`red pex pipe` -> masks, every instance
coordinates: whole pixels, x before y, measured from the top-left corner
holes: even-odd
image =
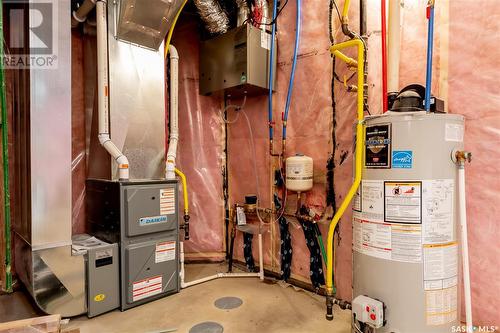
[[[382,87],[383,113],[387,112],[388,108],[387,79],[387,45],[386,38],[387,34],[386,21],[386,0],[381,0],[381,39],[382,61]]]

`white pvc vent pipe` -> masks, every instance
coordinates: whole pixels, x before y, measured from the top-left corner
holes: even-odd
[[[213,280],[220,278],[237,278],[254,277],[258,277],[261,281],[264,280],[264,266],[263,262],[262,239],[262,235],[260,232],[258,235],[259,265],[259,272],[255,273],[219,273],[192,281],[185,282],[185,270],[184,265],[185,261],[184,254],[184,247],[183,242],[180,242],[180,284],[182,289]]]
[[[124,180],[129,180],[129,162],[127,158],[115,144],[111,140],[109,132],[109,101],[108,66],[108,47],[107,38],[108,34],[107,27],[106,1],[98,1],[96,5],[97,35],[97,63],[98,71],[97,75],[98,79],[97,89],[98,95],[98,112],[99,132],[98,137],[100,143],[118,164],[119,179]]]
[[[170,71],[169,96],[170,102],[170,122],[169,143],[166,162],[166,171],[165,178],[171,180],[175,179],[176,157],[179,136],[178,115],[178,70],[179,56],[177,50],[173,45],[169,45]]]

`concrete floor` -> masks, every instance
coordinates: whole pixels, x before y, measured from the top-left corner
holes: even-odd
[[[70,320],[69,328],[79,328],[81,333],[107,333],[120,332],[137,333],[184,332],[188,333],[191,327],[201,322],[212,321],[223,325],[225,333],[294,333],[319,332],[342,333],[350,332],[350,312],[335,308],[335,320],[331,322],[325,320],[324,298],[289,286],[261,281],[256,278],[228,278],[211,281],[185,289],[179,293],[123,312],[117,310],[92,319],[83,316]],[[224,272],[227,266],[215,265],[186,265],[186,281],[210,275],[217,271]],[[220,310],[214,306],[214,301],[223,296],[233,296],[241,298],[244,303],[234,310]]]

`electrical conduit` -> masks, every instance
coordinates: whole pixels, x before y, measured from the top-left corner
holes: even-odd
[[[179,135],[178,118],[178,70],[179,56],[176,48],[172,45],[169,46],[170,68],[170,90],[169,94],[170,100],[170,128],[169,143],[166,162],[166,179],[174,180],[175,178],[176,155]]]
[[[129,180],[129,162],[127,158],[111,140],[109,132],[109,96],[108,73],[108,60],[107,25],[106,2],[101,0],[96,3],[97,35],[97,44],[98,88],[97,86],[98,96],[99,132],[98,137],[100,143],[113,158],[118,165],[118,174],[120,180]]]
[[[297,0],[296,22],[296,26],[295,41],[293,59],[291,72],[288,89],[287,96],[284,113],[282,117],[283,124],[282,135],[282,155],[285,156],[286,146],[286,137],[287,121],[292,97],[294,80],[300,41],[301,19],[301,0]]]
[[[364,107],[363,103],[364,93],[364,44],[361,39],[357,38],[338,44],[332,45],[330,49],[331,53],[335,55],[335,51],[339,51],[345,48],[353,47],[357,47],[358,52],[357,83],[357,114],[356,137],[355,160],[355,175],[354,180],[347,194],[334,216],[330,224],[327,239],[327,274],[326,278],[327,300],[327,314],[326,319],[333,320],[333,261],[333,242],[335,229],[340,219],[348,207],[358,188],[361,181],[361,177],[363,153],[362,148],[364,144],[364,130],[363,126],[364,118]],[[346,11],[344,6],[344,13]]]
[[[8,140],[8,119],[6,95],[6,86],[5,81],[3,61],[0,65],[1,112],[2,149],[3,167],[3,172],[4,218],[5,254],[5,278],[3,287],[6,292],[12,292],[12,280],[11,263],[12,259],[11,250],[11,225],[10,202],[9,165]],[[0,53],[3,57],[4,53],[3,9],[3,1],[0,1]]]
[[[425,102],[425,109],[428,114],[430,111],[430,101],[432,85],[432,68],[433,46],[434,24],[434,0],[429,0],[427,8],[428,30],[427,60],[426,77]]]
[[[271,37],[270,53],[269,72],[269,78],[268,85],[269,89],[268,96],[268,115],[269,137],[269,151],[272,156],[273,154],[273,137],[274,133],[273,110],[273,85],[274,79],[273,66],[275,54],[275,41],[276,29],[277,21],[276,23],[277,12],[278,0],[274,0],[273,3],[272,28]]]

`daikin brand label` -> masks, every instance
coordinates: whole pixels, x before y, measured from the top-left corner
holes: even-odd
[[[143,226],[167,222],[168,220],[167,216],[161,215],[163,216],[144,217],[140,218],[139,221],[139,225]]]
[[[413,162],[413,152],[411,151],[393,151],[392,154],[392,168],[399,168],[408,169],[412,168]]]

